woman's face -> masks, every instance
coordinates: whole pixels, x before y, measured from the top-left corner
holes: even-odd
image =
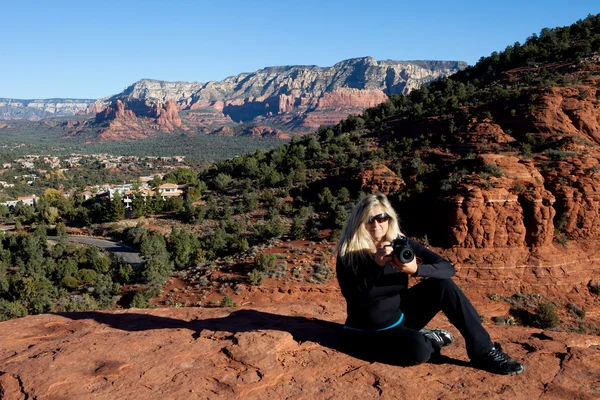
[[[372,208],[365,226],[367,230],[375,242],[378,243],[386,236],[389,226],[389,217],[385,218],[387,215],[384,210],[382,206],[377,205]]]

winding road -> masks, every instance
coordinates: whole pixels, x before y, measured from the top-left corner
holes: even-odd
[[[135,267],[141,266],[143,264],[143,260],[137,250],[123,243],[102,239],[80,236],[68,236],[68,242],[74,242],[88,245],[92,245],[120,256],[124,261]],[[57,240],[58,236],[48,236],[48,240]]]

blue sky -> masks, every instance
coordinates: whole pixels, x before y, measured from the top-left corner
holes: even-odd
[[[90,1],[5,0],[0,7],[0,97],[24,99],[43,98],[100,98],[117,93],[136,81],[145,78],[172,81],[209,81],[277,65],[317,65],[325,67],[349,58],[371,56],[377,59],[410,60],[461,60],[473,65],[480,58],[539,32],[542,28],[568,25],[590,14],[600,14],[600,1],[511,0],[499,1],[403,1],[305,0],[301,1],[271,0],[231,0],[223,2],[198,0]]]

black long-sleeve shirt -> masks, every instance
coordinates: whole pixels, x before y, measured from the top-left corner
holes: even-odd
[[[337,278],[341,291],[347,302],[347,315],[346,326],[357,329],[366,330],[376,330],[388,327],[396,323],[402,315],[401,302],[402,293],[408,288],[408,275],[400,271],[388,262],[382,268],[372,258],[367,265],[361,265],[357,273],[338,256],[336,266]],[[455,273],[453,265],[440,256],[409,238],[408,243],[413,249],[417,258],[418,266],[416,277],[429,277],[443,279],[452,277]]]

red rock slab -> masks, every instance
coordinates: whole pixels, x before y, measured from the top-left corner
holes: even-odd
[[[450,329],[457,338],[456,343],[444,349],[442,363],[402,367],[361,359],[343,344],[341,326],[344,316],[338,304],[306,303],[283,303],[257,308],[211,308],[135,309],[119,312],[92,312],[32,316],[0,323],[0,393],[3,399],[218,399],[364,399],[371,398],[394,399],[463,399],[467,398],[522,399],[596,399],[600,397],[600,337],[555,332],[529,328],[486,325],[493,338],[501,342],[508,354],[525,363],[527,371],[519,376],[499,376],[469,367],[464,347],[464,341],[444,317],[436,317],[432,325]],[[333,316],[324,310],[339,310]]]

